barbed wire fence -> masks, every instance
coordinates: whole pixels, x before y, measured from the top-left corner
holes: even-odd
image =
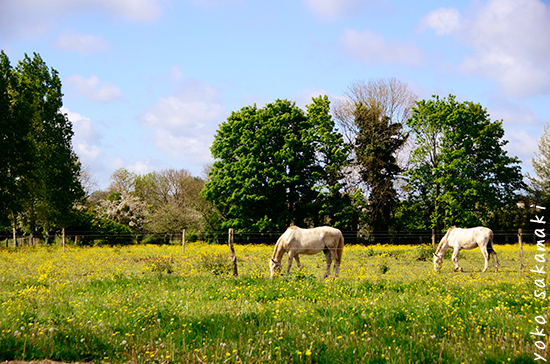
[[[143,234],[104,234],[80,232],[63,232],[59,235],[51,236],[15,234],[15,241],[13,234],[0,234],[0,247],[7,248],[15,248],[27,246],[44,246],[61,244],[64,251],[66,245],[79,246],[91,246],[100,245],[114,246],[148,244],[163,245],[180,245],[184,256],[186,243],[199,241],[203,241],[213,244],[223,244],[228,246],[228,255],[231,261],[233,275],[238,277],[237,257],[234,246],[270,245],[274,246],[278,239],[285,231],[269,232],[235,232],[232,228],[225,232],[205,234],[187,234],[183,228],[181,233]],[[345,245],[360,245],[364,246],[377,245],[413,245],[422,246],[431,245],[434,251],[446,231],[417,230],[415,231],[387,232],[373,232],[363,233],[356,231],[342,231]],[[518,245],[518,250],[520,261],[520,270],[523,274],[524,267],[523,256],[523,244],[537,244],[537,238],[534,232],[523,232],[521,228],[516,231],[494,231],[493,244],[496,246],[506,244]]]
[[[140,244],[179,245],[184,241],[188,242],[203,241],[215,244],[227,244],[229,232],[225,232],[201,234],[191,234],[183,230],[179,233],[158,233],[112,234],[83,232],[70,232],[64,235],[45,236],[34,234],[17,234],[14,241],[12,234],[0,234],[0,246],[9,247],[34,246],[53,244],[58,243],[64,238],[67,245],[123,245]],[[357,231],[342,231],[346,245],[410,245],[429,244],[436,247],[446,231],[436,232],[428,230],[419,230],[417,231],[385,232],[377,232],[361,233]],[[239,245],[255,244],[274,245],[284,231],[268,232],[240,232],[234,231],[234,244]],[[494,231],[494,245],[519,243],[518,234],[522,235],[522,243],[527,244],[536,244],[536,237],[534,232],[523,232],[519,230]]]

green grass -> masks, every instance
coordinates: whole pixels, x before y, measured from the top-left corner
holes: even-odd
[[[331,363],[533,363],[535,348],[531,333],[537,326],[533,319],[541,314],[548,320],[548,301],[533,298],[534,276],[529,272],[523,277],[518,273],[519,261],[514,247],[497,247],[502,271],[481,273],[483,262],[479,251],[461,252],[462,273],[454,273],[447,258],[442,273],[434,274],[431,262],[419,247],[345,247],[340,279],[321,280],[325,265],[322,255],[301,258],[305,268],[288,276],[270,279],[267,261],[273,247],[259,246],[237,246],[239,278],[229,276],[230,268],[219,254],[228,255],[228,247],[197,243],[186,245],[186,255],[181,257],[181,248],[150,246],[68,249],[65,253],[56,248],[0,249],[0,360],[30,360],[47,359],[66,362],[83,361],[118,363],[262,363],[266,362]],[[527,272],[534,263],[534,247],[527,247],[525,254]],[[536,351],[548,358],[548,353]]]

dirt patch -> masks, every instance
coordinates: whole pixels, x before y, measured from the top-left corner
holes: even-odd
[[[24,361],[6,361],[0,363],[2,364],[68,364],[66,363],[58,362],[47,360],[43,360],[41,361],[32,361],[28,362]],[[70,363],[73,364],[93,364],[91,363]]]

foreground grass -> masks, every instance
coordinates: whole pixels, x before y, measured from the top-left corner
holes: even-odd
[[[267,246],[238,246],[239,278],[227,275],[227,247],[195,243],[187,246],[185,256],[181,256],[181,247],[140,246],[117,248],[73,248],[64,252],[54,247],[8,249],[0,250],[0,360],[48,359],[69,362],[75,361],[153,363],[261,363],[265,362],[358,363],[532,363],[535,351],[548,358],[548,354],[536,349],[530,332],[537,328],[534,317],[543,316],[548,320],[546,300],[534,299],[534,276],[530,273],[519,275],[519,260],[516,246],[498,246],[501,272],[481,273],[482,259],[479,250],[460,253],[464,273],[451,273],[451,263],[446,259],[443,272],[433,274],[429,248],[410,247],[345,247],[341,278],[323,281],[324,261],[322,255],[302,258],[305,270],[272,280],[268,278],[267,260],[273,249]],[[527,272],[534,263],[535,247],[527,247],[525,253]]]

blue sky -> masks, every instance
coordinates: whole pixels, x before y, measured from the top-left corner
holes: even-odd
[[[315,96],[325,94],[337,101],[354,81],[393,77],[407,83],[422,99],[453,94],[459,99],[481,103],[495,120],[503,120],[509,155],[522,159],[524,172],[532,172],[531,160],[538,149],[537,142],[550,118],[550,2],[537,0],[441,1],[422,0],[411,2],[384,0],[284,0],[271,2],[244,0],[0,0],[0,48],[6,52],[13,66],[26,54],[39,53],[47,64],[58,71],[63,83],[64,109],[73,123],[75,150],[97,180],[99,188],[107,188],[112,171],[122,167],[140,174],[167,168],[184,169],[201,176],[204,166],[212,162],[209,149],[218,125],[233,111],[254,103],[261,106],[278,98],[293,100],[302,108]]]

